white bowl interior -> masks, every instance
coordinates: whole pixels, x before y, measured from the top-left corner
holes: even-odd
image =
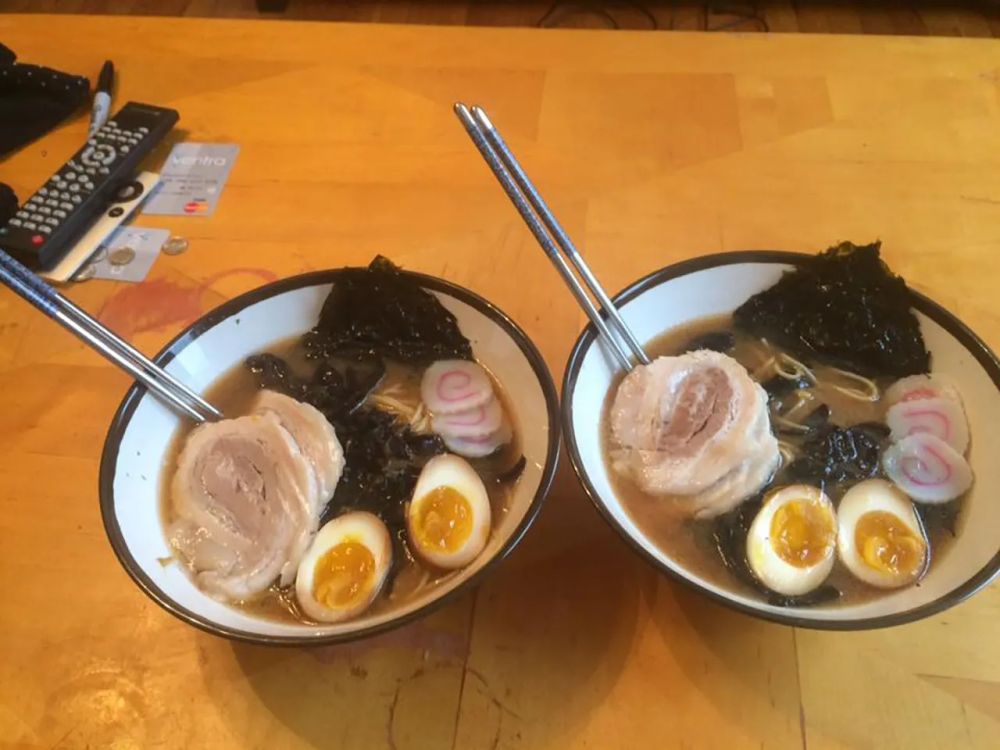
[[[1000,489],[1000,432],[994,428],[1000,421],[1000,396],[997,386],[969,351],[941,325],[918,312],[917,316],[932,359],[932,372],[946,374],[956,382],[963,396],[972,436],[970,463],[976,475],[975,485],[965,501],[960,537],[917,586],[895,591],[861,604],[808,607],[779,607],[721,588],[678,564],[666,550],[659,549],[631,519],[615,494],[601,450],[601,410],[616,369],[603,347],[592,340],[585,351],[576,381],[562,399],[569,399],[573,434],[583,471],[604,507],[625,532],[651,556],[678,575],[711,592],[763,613],[812,621],[846,621],[896,615],[934,602],[963,586],[997,555],[1000,536],[1000,507],[994,501]],[[619,308],[640,341],[648,341],[674,327],[701,317],[730,313],[746,299],[776,282],[789,265],[766,262],[743,262],[709,268],[660,282]]]
[[[456,315],[463,334],[470,339],[476,358],[496,376],[509,395],[509,404],[515,409],[527,465],[512,494],[508,512],[500,518],[483,554],[458,574],[399,607],[376,615],[366,615],[345,623],[318,626],[288,623],[257,617],[217,601],[201,592],[179,563],[163,565],[158,560],[171,555],[160,516],[160,487],[167,469],[163,459],[182,421],[150,394],[143,395],[126,426],[120,442],[113,480],[113,512],[128,551],[140,570],[165,597],[202,620],[242,634],[273,637],[327,637],[375,627],[410,614],[455,589],[492,559],[518,528],[532,504],[541,485],[549,452],[550,425],[545,394],[528,358],[504,328],[477,308],[447,293],[434,291],[444,306]],[[215,325],[185,346],[165,369],[200,392],[251,354],[267,350],[269,345],[312,328],[331,285],[300,287],[257,302]]]

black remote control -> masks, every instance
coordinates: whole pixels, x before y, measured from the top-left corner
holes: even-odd
[[[139,164],[165,136],[180,118],[175,110],[133,102],[129,102],[113,117],[36,192],[0,230],[0,247],[31,268],[48,269],[64,255],[80,235],[117,198],[128,199],[133,178]]]

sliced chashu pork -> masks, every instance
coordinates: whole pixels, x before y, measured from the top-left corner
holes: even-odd
[[[198,584],[206,591],[222,599],[237,601],[250,599],[266,590],[278,577],[289,583],[316,530],[317,482],[313,468],[293,438],[274,414],[266,413],[202,425],[191,432],[180,455],[172,486],[172,502],[176,521],[172,527],[171,540],[193,570]]]
[[[675,498],[686,513],[704,518],[726,512],[762,486],[778,463],[777,443],[770,431],[766,393],[733,358],[712,351],[698,351],[675,357],[662,357],[645,366],[638,366],[624,378],[615,396],[610,415],[613,441],[618,447],[611,453],[614,469],[629,476],[647,494]]]
[[[766,410],[761,413],[758,424],[748,437],[746,458],[735,466],[732,470],[706,489],[693,495],[675,497],[675,501],[685,514],[698,518],[710,518],[727,512],[758,492],[770,480],[780,463],[780,455],[777,448],[777,441],[771,432],[768,414]]]
[[[316,504],[312,510],[317,519],[333,495],[342,473],[345,461],[342,447],[333,427],[322,413],[314,407],[285,395],[269,390],[262,390],[253,402],[252,412],[256,414],[272,413],[291,435],[300,449],[312,466],[317,482]]]
[[[733,454],[729,470],[712,483],[697,491],[689,492],[664,492],[653,489],[673,484],[673,473],[676,469],[676,462],[663,461],[660,453],[654,451],[620,452],[613,454],[613,462],[617,470],[631,477],[649,494],[668,497],[683,515],[699,518],[709,518],[727,512],[754,494],[770,479],[780,462],[776,439],[771,432],[768,412],[765,408],[760,411],[741,444],[743,450]]]

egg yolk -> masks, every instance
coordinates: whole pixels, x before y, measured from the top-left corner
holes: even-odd
[[[313,596],[318,603],[331,609],[343,608],[356,602],[369,590],[375,572],[375,561],[372,552],[364,545],[354,539],[346,539],[327,550],[318,560],[314,569]]]
[[[777,509],[772,518],[770,532],[772,545],[780,558],[791,565],[798,567],[810,567],[822,561],[828,554],[833,542],[833,525],[828,511],[825,506],[811,500],[790,500]]]
[[[926,551],[926,543],[910,527],[902,522],[897,516],[885,511],[871,511],[858,518],[855,531],[855,545],[861,557],[870,568],[894,575],[910,575],[917,572],[923,562]]]
[[[455,552],[465,543],[471,534],[473,526],[473,511],[469,502],[457,489],[447,486],[439,486],[424,496],[416,505],[414,529],[423,545],[436,551]]]

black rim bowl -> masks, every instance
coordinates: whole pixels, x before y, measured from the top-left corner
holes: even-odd
[[[488,317],[507,333],[528,360],[543,392],[549,425],[547,457],[538,488],[522,520],[498,551],[482,568],[450,591],[418,609],[386,622],[350,632],[320,636],[279,636],[258,634],[222,626],[197,614],[175,602],[146,575],[129,551],[114,512],[114,478],[120,443],[126,427],[147,388],[134,383],[127,392],[113,418],[105,440],[99,471],[99,495],[102,518],[107,536],[120,563],[139,588],[157,604],[181,620],[208,633],[238,641],[267,645],[316,646],[353,641],[393,629],[423,617],[477,585],[516,547],[538,514],[550,488],[558,463],[560,443],[560,426],[557,394],[553,380],[539,351],[520,327],[496,306],[473,292],[444,280],[416,272],[402,271],[426,289],[442,292],[471,306]],[[182,331],[152,359],[162,368],[192,342],[217,324],[255,303],[293,290],[335,282],[342,268],[308,273],[273,282],[235,297],[207,313]]]
[[[573,469],[590,500],[603,518],[632,549],[659,571],[718,602],[743,613],[782,624],[822,630],[857,630],[883,628],[915,621],[944,610],[967,599],[990,583],[1000,570],[1000,548],[990,561],[962,585],[934,601],[900,613],[876,617],[845,620],[820,620],[769,612],[745,605],[709,590],[671,569],[644,549],[617,521],[609,511],[590,480],[578,449],[572,421],[571,394],[574,390],[585,353],[597,339],[597,329],[591,322],[580,334],[568,358],[562,388],[562,417],[564,437]],[[651,273],[623,289],[612,298],[616,306],[624,305],[648,290],[666,281],[711,268],[744,263],[768,263],[798,265],[808,262],[814,256],[802,253],[779,251],[736,251],[698,257],[676,263]],[[940,325],[970,352],[1000,391],[1000,361],[984,342],[953,314],[924,295],[911,289],[913,307]]]

